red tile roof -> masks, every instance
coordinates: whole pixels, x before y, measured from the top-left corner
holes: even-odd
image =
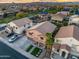
[[[60,45],[62,44],[55,44],[52,46],[56,49],[66,49],[67,51],[71,51],[71,49],[68,45],[64,44]]]
[[[60,49],[66,49],[67,51],[71,51],[71,49],[68,45],[64,44],[60,46]]]
[[[56,38],[65,38],[72,37],[78,40],[79,40],[79,28],[78,27],[74,25],[69,25],[71,26],[65,26],[60,28],[60,29],[55,37]]]
[[[40,23],[30,28],[29,30],[36,30],[44,34],[44,35],[49,32],[50,32],[50,33],[54,31],[56,27],[57,26],[53,24],[48,21],[46,21],[41,23]]]

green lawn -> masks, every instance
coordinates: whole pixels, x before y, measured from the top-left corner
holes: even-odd
[[[41,54],[42,50],[40,49],[41,48],[35,47],[33,51],[32,50],[31,54],[37,57]]]
[[[14,19],[16,18],[13,16],[9,16],[11,17],[5,17],[7,18],[0,19],[0,23],[7,23],[13,20]]]
[[[55,10],[45,10],[45,12],[52,13],[57,13],[59,11]]]
[[[26,50],[28,53],[33,47],[33,45],[30,45]]]

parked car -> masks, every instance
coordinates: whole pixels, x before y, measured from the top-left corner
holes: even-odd
[[[0,31],[4,30],[7,26],[5,25],[7,24],[0,24]]]
[[[9,43],[13,43],[14,42],[23,36],[21,35],[15,34],[17,35],[13,35],[9,40],[8,39]]]
[[[8,34],[7,37],[10,37],[14,35],[16,33],[11,32],[13,33]]]
[[[72,55],[72,59],[79,59],[77,57],[73,56]]]

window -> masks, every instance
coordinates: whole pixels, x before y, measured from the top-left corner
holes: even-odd
[[[17,27],[16,28],[17,30]]]
[[[59,49],[57,49],[57,52],[59,52]]]
[[[45,38],[41,37],[39,38],[43,40]]]
[[[33,33],[34,32],[29,32],[29,35],[32,35]]]
[[[12,27],[15,28],[15,26]]]
[[[62,53],[62,57],[65,57],[66,53],[64,50]]]
[[[26,27],[26,25],[23,26]]]
[[[62,42],[60,40],[56,40],[56,43]]]
[[[26,24],[31,25],[29,23]]]
[[[29,29],[31,26],[28,26]]]

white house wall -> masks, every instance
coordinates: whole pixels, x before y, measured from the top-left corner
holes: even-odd
[[[79,24],[79,18],[73,18],[69,20],[69,24],[73,23],[78,24]]]
[[[74,45],[78,45],[79,43],[79,41],[78,41],[72,37],[68,38],[56,38],[56,40],[59,40],[61,44],[66,44],[70,46]]]
[[[71,47],[71,52],[70,52],[72,55],[79,56],[79,41],[72,37],[68,38],[55,38],[55,43],[57,39],[58,40],[61,41],[58,43],[62,44],[66,44]],[[52,46],[52,51],[56,51],[55,50]],[[58,54],[61,54],[62,50],[61,52]],[[66,54],[65,59],[67,56]]]
[[[8,23],[11,27],[19,27],[17,25],[12,22]]]

